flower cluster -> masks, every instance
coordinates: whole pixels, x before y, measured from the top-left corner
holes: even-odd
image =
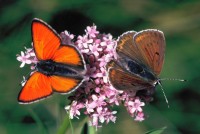
[[[79,111],[84,111],[84,114],[89,116],[90,120],[90,126],[100,127],[102,123],[116,122],[116,115],[117,111],[113,110],[113,106],[122,104],[126,107],[128,112],[136,121],[140,121],[144,120],[144,114],[142,108],[145,105],[144,102],[141,102],[140,98],[134,94],[134,95],[127,91],[123,91],[117,90],[109,83],[107,75],[106,65],[110,60],[115,59],[115,55],[114,48],[116,44],[116,40],[114,40],[111,34],[102,34],[97,30],[95,25],[93,26],[88,26],[85,31],[85,34],[81,36],[78,36],[74,42],[74,35],[68,33],[70,32],[65,31],[60,34],[61,38],[63,44],[68,44],[75,45],[79,49],[83,56],[86,62],[87,72],[85,77],[87,78],[86,80],[69,98],[71,101],[70,105],[66,106],[65,108],[69,115],[72,120],[74,117],[79,118],[81,112]],[[38,62],[37,61],[35,54],[32,48],[29,49],[25,48],[26,50],[25,52],[21,52],[21,55],[17,55],[17,60],[23,63],[19,66],[22,67],[26,64],[32,64],[31,69],[34,69],[34,65]]]
[[[88,26],[85,31],[85,35],[77,37],[77,41],[74,43],[82,53],[87,64],[87,71],[86,75],[88,79],[79,89],[77,89],[74,95],[69,97],[72,101],[71,105],[67,106],[65,108],[69,113],[71,119],[80,115],[80,111],[84,108],[84,113],[90,117],[90,124],[97,127],[102,126],[98,123],[107,123],[116,121],[116,115],[117,111],[112,110],[114,105],[118,105],[123,103],[130,115],[135,118],[136,121],[140,121],[144,120],[144,114],[141,107],[145,105],[144,102],[141,102],[139,97],[135,97],[135,93],[134,95],[130,93],[117,90],[111,85],[109,84],[107,75],[106,64],[111,60],[115,58],[114,48],[116,44],[116,40],[113,39],[112,35],[108,34],[102,34],[96,30],[96,26]],[[65,38],[67,39],[69,35],[67,33]]]

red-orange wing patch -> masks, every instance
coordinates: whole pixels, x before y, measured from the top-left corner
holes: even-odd
[[[75,89],[81,84],[82,80],[73,78],[65,77],[55,76],[51,76],[50,78],[51,84],[54,90],[55,91],[61,93],[66,93],[71,91]]]
[[[32,35],[33,47],[35,51],[36,55],[36,57],[40,60],[46,60],[51,59],[57,49],[59,48],[61,41],[60,37],[58,35],[49,25],[42,21],[38,19],[34,19],[32,22]]]
[[[56,62],[62,63],[75,66],[79,66],[83,68],[84,70],[84,62],[83,58],[75,47],[68,45],[64,45],[66,46],[61,46],[55,53],[52,59],[53,60]]]
[[[41,99],[51,95],[53,92],[51,87],[49,78],[46,76],[38,72],[35,72],[35,73],[31,75],[29,79],[28,79],[26,83],[20,92],[18,98],[19,103],[25,104],[27,103],[31,103],[33,102]]]

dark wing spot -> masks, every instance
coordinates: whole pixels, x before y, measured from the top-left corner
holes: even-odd
[[[159,56],[159,53],[158,52],[154,53]]]

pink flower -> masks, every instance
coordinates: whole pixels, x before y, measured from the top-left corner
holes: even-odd
[[[138,114],[136,116],[135,121],[140,121],[140,122],[144,120],[145,118],[144,117],[144,113],[142,112],[138,112]]]
[[[89,38],[85,35],[86,36],[78,36],[78,39],[76,43],[77,44],[79,49],[80,49],[82,53],[88,53],[89,51],[89,49],[88,44],[89,44],[93,43],[93,39],[87,39]]]
[[[104,95],[105,94],[107,98],[110,98],[108,100],[110,104],[114,104],[118,106],[120,102],[120,96],[118,96],[124,92],[122,91],[120,91],[115,89],[111,86],[105,86],[103,87],[104,91]]]
[[[106,68],[101,67],[100,70],[102,72],[97,73],[92,76],[95,78],[102,78],[104,83],[107,83],[108,82],[107,73],[105,69]]]
[[[128,105],[130,108],[130,113],[138,112],[142,112],[142,110],[141,106],[144,106],[145,105],[143,101],[142,103],[137,97],[135,100],[136,101],[130,101],[129,100]]]
[[[25,64],[31,64],[32,63],[30,59],[29,60],[30,56],[29,54],[25,55],[23,51],[21,51],[21,55],[17,55],[17,60],[21,62],[22,62],[20,66],[20,68],[24,67]]]
[[[77,43],[80,49],[84,48],[88,48],[88,44],[89,44],[93,43],[93,39],[87,39],[89,38],[85,35],[86,36],[78,36],[78,39],[76,43]]]
[[[21,85],[24,86],[25,85],[27,80],[26,81],[25,76],[23,76],[23,81],[22,79]]]
[[[112,37],[112,35],[110,34],[106,35],[103,36],[103,41],[99,44],[102,46],[106,46],[110,44],[113,44]]]
[[[108,55],[105,55],[98,59],[99,62],[100,60],[99,66],[101,67],[105,67],[106,64],[112,59],[110,55],[106,54]]]
[[[95,38],[98,33],[99,35],[99,31],[96,30],[96,26],[90,26],[92,27],[88,26],[87,25],[86,31],[90,37],[91,37]]]
[[[25,51],[26,55],[29,55],[31,57],[35,57],[35,53],[33,49],[34,48],[26,48],[25,46],[26,52]]]
[[[83,108],[85,106],[81,103],[76,102],[78,101],[74,101],[71,106],[67,106],[66,105],[65,110],[69,111],[70,120],[71,119],[73,119],[73,117],[79,118],[77,117],[80,116],[80,112],[79,109]]]
[[[106,105],[106,102],[104,100],[106,99],[105,96],[100,95],[102,96],[100,96],[92,95],[92,98],[93,102],[92,103],[95,108],[97,107],[101,107]]]
[[[74,40],[74,35],[69,33],[69,32],[65,30],[65,31],[60,34],[62,42],[62,44],[65,44],[70,45],[74,44],[72,41],[73,38]]]
[[[97,58],[99,55],[99,51],[102,51],[102,48],[97,47],[100,45],[98,44],[95,45],[89,45],[90,53],[95,55]]]
[[[85,103],[86,111],[85,113],[88,114],[92,113],[93,111],[94,113],[94,108],[97,106],[95,104],[91,102],[89,103],[88,99]]]

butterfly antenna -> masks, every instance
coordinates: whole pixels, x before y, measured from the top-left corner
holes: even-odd
[[[174,78],[163,78],[159,80],[162,80],[160,81],[165,80],[173,80],[182,82],[186,82],[188,80]]]
[[[158,83],[160,86],[164,96],[167,104],[168,106],[169,109],[169,103],[165,93],[161,83],[160,82],[159,80]]]

